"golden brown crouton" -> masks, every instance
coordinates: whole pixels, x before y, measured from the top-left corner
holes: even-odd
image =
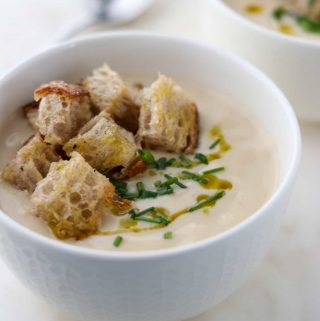
[[[50,164],[59,160],[60,158],[53,148],[53,147],[45,143],[39,134],[37,133],[34,137],[29,140],[18,152],[16,156],[5,168],[2,173],[2,178],[21,190],[26,190],[30,192],[34,191],[36,184],[46,176],[49,170]]]
[[[44,137],[45,141],[51,144],[58,145],[62,145],[77,134],[78,131],[92,116],[89,94],[83,87],[76,85],[68,84],[62,81],[53,81],[48,84],[41,86],[35,91],[34,96],[36,101],[40,100],[38,123],[40,132]]]
[[[138,128],[139,107],[136,103],[130,93],[128,88],[116,71],[112,71],[108,65],[104,64],[103,66],[94,70],[92,75],[86,78],[83,82],[83,86],[89,91],[92,101],[96,108],[100,111],[106,110],[118,124],[126,129],[135,133]]]
[[[39,128],[38,123],[38,116],[39,106],[39,102],[37,102],[33,101],[33,102],[23,106],[23,111],[24,115],[28,120],[32,128],[36,131],[38,131]]]
[[[139,122],[139,129],[137,135],[138,140],[145,146],[151,148],[164,150],[169,152],[186,153],[191,153],[197,147],[198,141],[198,118],[196,105],[178,85],[171,79],[163,75],[159,75],[158,80],[151,85],[151,87],[144,90]]]
[[[105,174],[109,173],[112,169],[122,167],[126,168],[137,156],[137,147],[132,134],[115,123],[111,117],[107,112],[103,111],[92,119],[79,131],[79,135],[70,140],[65,144],[64,149],[69,156],[74,151],[79,152],[86,160],[90,165],[102,173]]]
[[[127,210],[131,207],[131,202],[121,200],[115,193],[115,188],[107,178],[92,168],[79,153],[73,152],[69,161],[60,161],[52,164],[46,178],[39,182],[34,192],[31,197],[32,209],[33,213],[46,221],[57,238],[64,239],[70,238],[81,239],[93,234],[97,231],[102,217],[105,213],[106,207],[117,208],[121,210]]]

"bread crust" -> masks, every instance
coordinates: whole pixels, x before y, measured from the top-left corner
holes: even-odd
[[[92,117],[91,104],[88,91],[77,85],[68,84],[62,81],[54,81],[40,87],[34,92],[35,100],[41,99],[39,106],[38,124],[40,133],[44,136],[44,140],[48,143],[55,145],[62,145],[77,134],[79,129]]]
[[[34,93],[34,97],[35,101],[38,101],[43,97],[53,93],[72,99],[73,98],[89,96],[89,92],[83,87],[78,85],[72,84],[67,83],[61,80],[54,80],[56,81],[52,81],[47,84],[42,85],[36,89]]]
[[[182,88],[175,84],[173,80],[163,75],[159,75],[159,78],[148,88],[144,89],[143,93],[141,111],[140,110],[139,129],[137,135],[137,141],[147,148],[164,150],[169,152],[184,153],[192,153],[198,144],[198,138],[199,124],[197,106],[187,95]]]

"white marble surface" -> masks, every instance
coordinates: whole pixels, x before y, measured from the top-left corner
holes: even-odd
[[[297,184],[281,228],[269,252],[254,274],[238,291],[218,306],[190,321],[247,321],[251,320],[266,321],[320,321],[320,169],[320,124],[301,123],[303,143],[302,161]],[[73,22],[81,17],[81,0],[0,0],[0,74],[6,71],[17,62],[49,44],[55,36]],[[155,31],[167,34],[181,35],[202,40],[210,40],[210,12],[211,8],[205,0],[158,0],[146,13],[137,20],[123,27]],[[24,288],[0,260],[0,321],[76,321],[49,306]]]

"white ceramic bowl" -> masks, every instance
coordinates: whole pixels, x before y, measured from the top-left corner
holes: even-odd
[[[234,10],[230,7],[222,0],[210,0],[213,6],[211,30],[214,42],[226,49],[233,51],[250,61],[267,74],[272,79],[277,83],[287,96],[298,116],[305,120],[314,121],[320,121],[320,94],[319,85],[320,63],[320,37],[318,42],[296,37],[285,36],[280,33],[259,25],[251,21]]]
[[[121,73],[136,75],[143,73],[151,73],[155,75],[160,71],[173,77],[191,79],[200,86],[216,89],[236,99],[256,116],[276,142],[279,151],[280,183],[278,189],[267,203],[244,222],[222,234],[190,245],[160,251],[128,253],[106,252],[75,247],[37,234],[18,224],[4,213],[0,212],[0,251],[4,260],[20,280],[35,293],[54,305],[67,311],[75,317],[90,321],[110,320],[115,321],[170,321],[186,319],[203,312],[229,295],[248,277],[264,254],[279,223],[280,218],[286,207],[296,173],[300,147],[299,129],[293,112],[287,100],[275,85],[259,71],[241,59],[217,48],[187,40],[142,33],[127,33],[106,34],[58,45],[26,61],[7,74],[0,82],[0,128],[16,113],[20,106],[31,99],[34,88],[40,84],[55,79],[77,81],[98,65],[106,61]]]

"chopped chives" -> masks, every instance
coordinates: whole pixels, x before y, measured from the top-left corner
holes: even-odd
[[[142,160],[146,162],[146,163],[150,165],[154,165],[156,162],[154,157],[150,151],[146,149],[141,149],[138,151],[140,156]]]
[[[136,185],[139,197],[138,198],[144,199],[149,198],[153,198],[157,197],[157,192],[151,191],[146,190],[144,186],[143,182],[137,182]]]
[[[122,236],[118,236],[114,239],[113,244],[115,247],[119,247],[123,240],[123,237]]]
[[[155,208],[153,207],[149,207],[151,208],[148,208],[137,213],[132,209],[129,211],[129,213],[132,219],[134,219],[150,212],[153,213],[155,213]]]
[[[209,149],[214,149],[221,141],[221,140],[219,137],[217,140],[212,143],[209,147]]]
[[[141,197],[145,190],[144,185],[144,183],[142,182],[137,182],[136,185],[137,190],[140,197]]]
[[[141,196],[142,199],[151,198],[156,198],[158,195],[158,193],[153,191],[144,190],[143,194]]]
[[[158,181],[154,182],[154,186],[157,188],[160,188],[162,186],[162,182],[160,180],[156,180]]]
[[[173,193],[173,191],[172,187],[168,186],[164,186],[160,187],[157,191],[157,195],[159,196],[171,194]]]
[[[200,161],[200,163],[207,164],[208,164],[208,160],[207,156],[201,153],[196,153],[194,158]]]
[[[203,174],[206,175],[216,173],[222,171],[226,170],[225,169],[225,167],[219,167],[209,170],[204,171]]]
[[[220,191],[213,195],[208,197],[206,200],[200,202],[193,206],[188,209],[188,212],[192,212],[200,209],[208,205],[210,205],[210,203],[214,202],[221,198],[225,195],[225,193],[224,191]]]
[[[177,177],[173,177],[167,174],[165,174],[164,177],[167,178],[168,181],[164,183],[166,183],[169,184],[167,183],[169,180],[173,180],[173,184],[175,184],[180,187],[183,188],[187,188],[187,186],[180,182],[178,178]]]
[[[134,218],[135,220],[147,222],[152,223],[167,225],[171,222],[163,216],[158,216],[154,218],[144,217],[146,216],[142,216],[140,217],[136,217]]]
[[[192,166],[192,162],[189,158],[184,155],[180,155],[179,158],[181,162],[182,167],[190,168]]]
[[[163,170],[166,169],[167,165],[167,159],[166,157],[163,157],[159,158],[156,164],[156,168],[159,170]]]
[[[173,177],[167,174],[164,175],[164,177],[168,180],[160,184],[163,186],[170,186],[174,184],[178,181],[177,177]]]
[[[136,193],[126,193],[122,195],[120,195],[120,196],[126,199],[131,200],[135,200],[139,198],[139,195]]]
[[[183,174],[185,178],[193,180],[202,184],[208,184],[209,182],[209,180],[205,178],[200,175],[187,171],[182,171],[182,175]]]
[[[176,161],[176,159],[174,158],[170,158],[172,159],[167,160],[167,166],[169,166],[173,165]]]
[[[163,234],[164,239],[172,239],[173,237],[173,233],[170,231],[167,232]]]

